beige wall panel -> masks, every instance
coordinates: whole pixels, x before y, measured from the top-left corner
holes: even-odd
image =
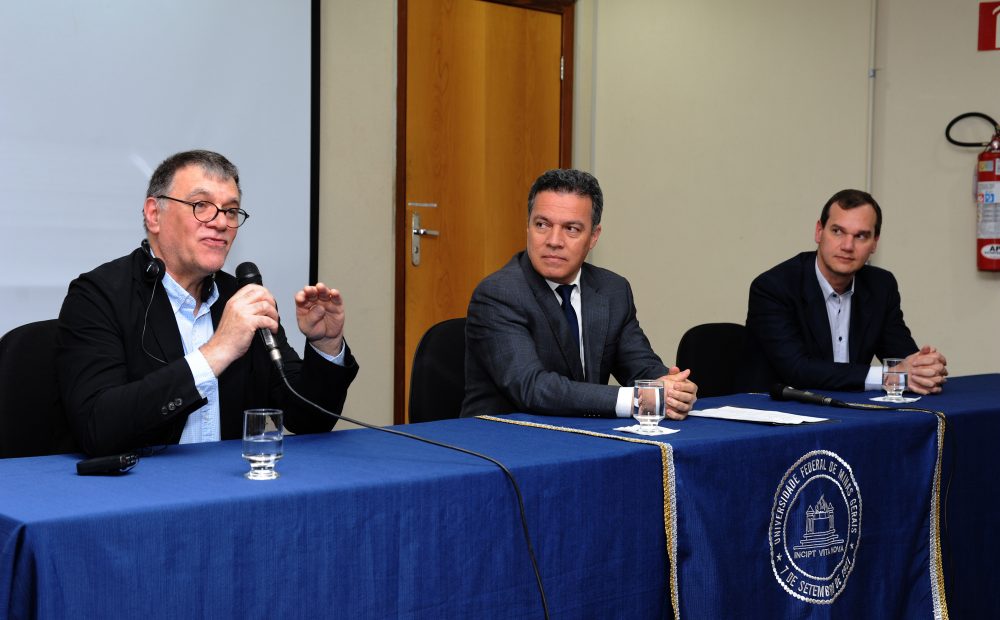
[[[697,0],[578,0],[577,16],[574,162],[596,173],[607,193],[605,231],[592,259],[629,277],[635,286],[640,317],[657,350],[670,362],[684,329],[699,322],[745,320],[747,285],[756,274],[796,252],[811,248],[812,229],[822,203],[838,188],[865,185],[870,16],[873,0],[777,0],[704,2]],[[953,373],[996,372],[997,336],[992,318],[1000,315],[1000,276],[976,272],[974,261],[975,209],[970,195],[976,151],[952,147],[943,139],[944,124],[961,112],[978,110],[1000,118],[1000,52],[976,52],[977,1],[878,0],[874,191],[886,210],[885,232],[874,262],[892,270],[900,281],[906,317],[918,341],[936,344],[947,353]],[[322,169],[320,276],[344,290],[349,306],[347,335],[363,369],[348,399],[347,413],[372,422],[390,424],[393,315],[393,181],[395,170],[395,0],[324,1]],[[977,125],[962,138],[975,139],[984,128]]]
[[[699,322],[745,322],[748,285],[754,276],[797,252],[813,248],[812,231],[821,206],[836,190],[865,183],[870,6],[868,0],[829,2],[793,0],[596,1],[593,168],[606,193],[604,232],[593,259],[632,280],[641,322],[655,349],[669,362],[684,331]]]
[[[370,423],[384,425],[392,424],[394,257],[393,227],[395,159],[396,0],[331,0],[323,2],[322,17],[323,38],[321,50],[321,172],[319,267],[319,279],[342,290],[347,306],[345,335],[360,364],[361,371],[350,389],[344,414]],[[338,429],[351,427],[338,424]]]
[[[1000,120],[1000,51],[977,52],[978,2],[971,0],[944,2],[932,0],[880,0],[877,54],[876,142],[873,190],[885,213],[883,235],[873,262],[892,270],[900,283],[905,317],[918,342],[936,345],[947,355],[952,375],[998,371],[997,350],[1000,343],[996,320],[1000,315],[1000,274],[977,271],[975,260],[976,209],[972,195],[974,171],[979,150],[954,147],[943,136],[947,123],[962,112],[980,111]],[[961,123],[953,136],[964,141],[986,141],[991,134],[987,123],[974,120]]]

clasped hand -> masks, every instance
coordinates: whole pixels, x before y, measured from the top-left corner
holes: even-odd
[[[697,385],[688,379],[690,373],[690,369],[682,371],[677,367],[671,367],[666,375],[657,379],[663,382],[664,387],[665,411],[667,417],[676,420],[683,420],[691,410],[697,399]]]
[[[948,375],[946,358],[935,348],[926,345],[917,352],[905,358],[904,363],[908,373],[907,388],[911,391],[922,395],[940,393]]]

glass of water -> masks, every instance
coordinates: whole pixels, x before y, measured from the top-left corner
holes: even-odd
[[[251,469],[243,475],[250,480],[273,480],[279,476],[275,469],[275,464],[283,456],[283,412],[278,409],[249,409],[244,412],[244,424],[242,448],[242,457],[250,463]]]
[[[661,380],[636,380],[633,389],[633,397],[632,416],[639,422],[640,430],[653,430],[665,416],[664,401],[664,386]]]
[[[885,400],[891,402],[908,402],[902,395],[907,385],[908,376],[904,364],[904,360],[899,358],[886,358],[883,360],[882,375],[882,384],[886,394]]]

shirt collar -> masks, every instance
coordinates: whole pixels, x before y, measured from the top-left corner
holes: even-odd
[[[185,310],[193,314],[194,309],[197,305],[195,298],[166,272],[162,281],[164,290],[167,295],[174,313]],[[199,316],[209,312],[211,307],[219,297],[218,289],[214,282],[210,284],[212,291],[207,301],[200,306],[199,311]]]
[[[842,294],[838,294],[832,286],[822,274],[818,265],[819,259],[818,255],[816,261],[814,264],[815,274],[820,287],[823,293],[824,299],[829,299],[831,295],[835,295],[845,297],[851,296],[854,291],[855,281],[852,277],[850,288]]]
[[[568,284],[575,286],[579,291],[579,286],[582,270],[581,268],[577,273],[573,281]],[[546,279],[545,281],[553,292],[556,292],[557,287],[562,284]]]

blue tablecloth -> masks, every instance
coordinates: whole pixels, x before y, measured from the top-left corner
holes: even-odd
[[[511,487],[497,467],[472,457],[366,429],[288,438],[276,482],[245,481],[239,442],[170,447],[121,477],[78,477],[72,456],[0,460],[0,612],[14,618],[139,617],[535,618],[542,614]],[[488,454],[507,464],[519,481],[552,618],[767,617],[933,617],[934,604],[933,482],[938,432],[935,416],[916,412],[849,411],[782,402],[781,410],[836,418],[836,422],[800,427],[779,427],[699,419],[662,423],[682,431],[665,437],[674,474],[664,489],[661,451],[655,446],[475,419],[412,425],[405,430]],[[948,413],[942,491],[950,489],[942,529],[946,597],[954,618],[998,617],[997,543],[988,527],[997,523],[987,441],[997,436],[1000,374],[952,379],[945,394],[917,403]],[[623,421],[513,415],[507,418],[613,435]],[[851,561],[834,566],[842,580],[835,593],[804,582],[823,574],[840,554],[838,539],[855,546]],[[700,401],[700,408],[724,404],[776,408],[767,397],[748,394]],[[806,555],[792,563],[775,557],[775,530]],[[675,533],[676,554],[667,559],[670,527]],[[808,553],[821,548],[832,550],[822,559]],[[849,532],[852,517],[859,522],[856,536]],[[811,493],[824,490],[824,504]]]

